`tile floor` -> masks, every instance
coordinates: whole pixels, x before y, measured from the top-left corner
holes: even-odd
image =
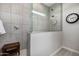
[[[27,49],[24,49],[20,51],[20,56],[27,56]]]
[[[68,50],[64,48],[62,48],[59,52],[54,55],[55,56],[79,56],[79,54]]]

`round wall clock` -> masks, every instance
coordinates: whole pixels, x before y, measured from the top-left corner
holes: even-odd
[[[79,15],[76,13],[73,13],[69,14],[66,18],[66,20],[67,22],[72,24],[73,23],[77,22],[79,19]]]

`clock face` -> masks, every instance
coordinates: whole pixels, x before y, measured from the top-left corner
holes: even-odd
[[[69,23],[74,23],[78,21],[79,17],[79,15],[75,13],[71,13],[73,14],[69,14],[66,18],[66,21]]]

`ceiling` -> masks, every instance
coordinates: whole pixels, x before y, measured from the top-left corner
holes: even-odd
[[[54,4],[56,3],[43,3],[45,6],[50,7]]]

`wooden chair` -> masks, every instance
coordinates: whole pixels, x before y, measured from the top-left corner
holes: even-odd
[[[3,57],[4,56],[9,56],[20,55],[20,43],[19,42],[15,42],[13,43],[5,44],[2,48]]]

